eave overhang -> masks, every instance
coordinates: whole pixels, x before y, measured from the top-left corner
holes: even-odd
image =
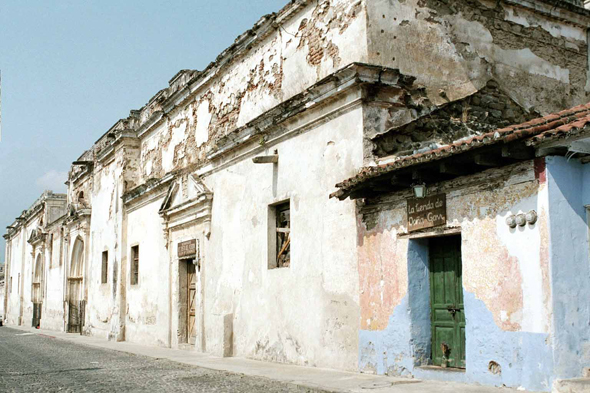
[[[564,155],[568,153],[568,143],[562,142],[574,138],[582,138],[590,133],[590,103],[566,110],[520,124],[500,129],[424,152],[402,157],[393,157],[390,162],[362,168],[358,174],[336,185],[338,190],[329,196],[343,200],[347,198],[355,199],[371,197],[382,193],[393,192],[410,187],[416,183],[434,183],[476,173],[490,168],[503,166],[549,154]],[[542,147],[561,139],[563,141],[551,149]]]

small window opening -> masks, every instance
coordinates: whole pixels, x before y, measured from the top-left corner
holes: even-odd
[[[102,259],[101,282],[102,284],[106,284],[108,279],[108,251],[103,251],[102,254]]]
[[[49,247],[49,265],[51,269],[53,266],[53,251],[54,233],[50,234]]]
[[[138,245],[131,247],[131,274],[130,278],[131,282],[131,285],[136,285],[138,284],[139,262],[139,247]]]
[[[271,223],[271,227],[273,234],[271,234],[274,238],[273,263],[268,265],[271,268],[281,268],[290,266],[290,245],[291,241],[290,226],[290,201],[285,202],[271,207],[274,219],[274,223]]]
[[[84,192],[82,191],[81,190],[78,194],[78,202],[80,203],[84,203]]]

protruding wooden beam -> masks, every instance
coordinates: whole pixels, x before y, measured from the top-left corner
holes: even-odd
[[[261,156],[255,157],[252,159],[253,163],[258,164],[274,163],[272,164],[278,163],[279,156],[277,155],[270,155],[266,156]]]
[[[551,146],[547,147],[542,147],[537,149],[536,151],[536,155],[537,157],[541,157],[549,155],[556,155],[561,156],[566,154],[568,150],[569,149],[565,146]]]
[[[428,183],[439,181],[440,177],[437,168],[427,167],[429,168],[414,169],[412,172],[412,179],[416,182],[430,182]],[[433,170],[436,171],[437,172],[433,172]]]
[[[528,160],[534,158],[534,149],[528,147],[522,146],[517,147],[503,146],[502,149],[502,157],[514,159],[519,160]]]
[[[500,157],[490,155],[476,154],[474,157],[475,164],[482,166],[491,167],[495,167],[502,166],[504,163]]]
[[[412,183],[411,179],[406,178],[399,175],[393,175],[391,179],[390,183],[395,186],[404,187],[410,187]]]
[[[363,188],[354,191],[349,194],[349,198],[352,200],[370,197],[375,195],[375,192],[367,188]]]
[[[442,174],[446,174],[460,176],[467,174],[471,172],[469,165],[465,164],[461,164],[452,162],[444,162],[439,165],[439,172]]]
[[[94,162],[92,161],[75,161],[71,164],[73,165],[80,166],[90,166],[94,164]]]

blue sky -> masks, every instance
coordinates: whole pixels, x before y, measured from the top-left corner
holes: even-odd
[[[185,1],[41,0],[24,2],[9,0],[0,2],[0,68],[2,72],[2,141],[0,145],[0,233],[46,189],[65,193],[64,183],[71,163],[119,119],[127,116],[130,109],[140,109],[179,69],[203,69],[240,34],[250,28],[262,15],[278,11],[288,0],[249,0]],[[4,239],[0,239],[0,262],[4,261]]]

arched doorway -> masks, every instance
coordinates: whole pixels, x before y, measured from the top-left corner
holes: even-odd
[[[34,276],[33,274],[32,291],[33,312],[32,325],[34,327],[39,327],[41,319],[41,308],[43,300],[42,291],[42,274],[43,270],[42,261],[42,254],[38,254],[35,265]]]
[[[69,307],[68,318],[68,327],[67,331],[70,333],[81,333],[84,322],[84,310],[85,306],[82,295],[83,285],[84,259],[84,242],[79,236],[74,243],[70,267],[68,274],[68,289],[67,294]]]

